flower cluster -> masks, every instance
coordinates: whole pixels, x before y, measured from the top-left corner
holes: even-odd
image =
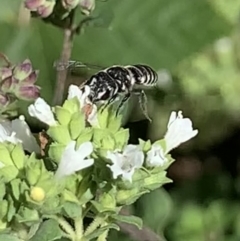
[[[18,99],[28,101],[33,101],[39,97],[40,93],[40,87],[35,85],[38,75],[38,71],[33,69],[31,61],[27,59],[21,63],[16,65],[12,65],[2,53],[1,56],[6,62],[6,64],[0,67],[0,112],[1,116],[6,115],[7,117],[16,115],[15,111],[16,109],[15,104]]]
[[[37,228],[34,233],[29,227],[34,224],[40,225],[44,218],[48,217],[48,230],[58,227],[56,235],[67,237],[72,240],[76,240],[76,235],[88,240],[92,240],[98,235],[104,235],[105,231],[111,228],[117,228],[115,221],[130,222],[141,227],[141,221],[136,217],[123,217],[118,213],[122,206],[131,204],[145,193],[160,187],[171,180],[166,177],[166,170],[173,161],[169,153],[173,149],[197,135],[198,131],[193,129],[191,120],[183,117],[182,112],[172,112],[168,124],[166,133],[163,139],[153,142],[140,140],[138,145],[128,144],[129,138],[129,130],[121,127],[121,116],[117,117],[113,106],[107,108],[103,110],[90,102],[88,96],[90,90],[86,89],[83,94],[77,86],[71,85],[69,89],[68,96],[62,106],[51,107],[45,100],[39,97],[27,108],[30,115],[47,125],[47,138],[48,142],[44,150],[44,156],[38,157],[42,153],[38,145],[22,115],[17,119],[0,123],[0,188],[5,191],[0,196],[0,205],[6,206],[0,214],[0,229],[7,229],[9,223],[16,224],[26,224],[24,240],[28,240],[29,236],[38,236]],[[95,221],[88,229],[80,231],[72,229],[64,218],[72,219],[76,226],[79,222],[78,218],[82,219],[90,213],[98,220],[104,220],[105,229],[101,228],[102,222],[96,225]],[[13,210],[8,207],[19,206],[22,208]],[[62,228],[64,232],[59,228],[58,223]]]
[[[61,7],[67,11],[63,14],[64,18],[68,15],[70,11],[77,7],[80,7],[81,11],[84,15],[88,15],[94,10],[95,6],[95,0],[62,0],[58,2],[55,0],[25,0],[25,7],[31,11],[33,13],[42,18],[46,18],[50,16],[54,11],[55,5],[57,8],[57,4],[61,4]]]

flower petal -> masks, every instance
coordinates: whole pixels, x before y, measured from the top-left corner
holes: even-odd
[[[79,156],[81,153],[82,158],[85,158],[90,155],[93,151],[93,144],[90,142],[84,142],[86,143],[82,143],[79,147],[77,151],[78,154],[79,152]]]
[[[180,111],[179,111],[177,116],[176,112],[172,112],[168,123],[168,129],[166,134],[164,138],[165,138],[166,142],[166,152],[164,153],[167,153],[178,146],[184,142],[185,142],[192,138],[198,134],[198,130],[193,130],[192,123],[192,121],[188,118],[183,118],[182,112]]]
[[[38,119],[42,122],[45,123],[50,126],[56,125],[57,123],[54,118],[54,116],[51,110],[51,108],[45,101],[45,100],[39,97],[39,98],[36,99],[35,103],[30,105],[28,108],[29,115]]]
[[[12,131],[16,133],[16,137],[22,141],[24,150],[26,150],[31,153],[33,152],[38,153],[40,153],[40,148],[36,140],[32,134],[30,129],[28,125],[25,121],[25,119],[23,115],[22,115],[17,119],[13,120],[11,124],[12,130]]]
[[[79,151],[79,148],[76,152],[76,149],[75,151],[76,141],[71,141],[66,147],[63,153],[57,170],[55,176],[57,178],[62,178],[62,177],[74,174],[74,173],[90,166],[94,164],[94,159],[84,159],[86,156],[86,152],[84,153]],[[91,148],[89,144],[84,143],[80,146],[85,146],[85,148],[87,144],[88,149],[87,153],[90,149]],[[80,149],[84,152],[86,150]]]

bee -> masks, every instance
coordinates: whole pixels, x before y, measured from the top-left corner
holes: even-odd
[[[144,64],[136,64],[132,65],[128,65],[124,66],[119,65],[115,65],[102,69],[93,75],[80,85],[80,89],[84,92],[87,85],[90,90],[90,94],[88,96],[89,100],[93,103],[104,103],[103,110],[112,103],[116,101],[120,97],[122,97],[116,111],[116,115],[118,115],[121,108],[128,100],[132,95],[138,95],[139,103],[144,115],[150,120],[151,120],[148,115],[146,106],[147,102],[147,98],[143,88],[148,87],[153,87],[157,84],[158,78],[157,72],[149,66]],[[71,61],[71,64],[79,67],[82,66],[90,66],[90,65],[77,62]],[[95,65],[92,66],[96,67]]]
[[[93,103],[102,102],[106,102],[102,110],[104,109],[116,100],[119,96],[123,96],[117,109],[116,114],[117,116],[123,104],[130,98],[132,94],[138,95],[139,97],[140,106],[145,116],[150,120],[149,115],[148,117],[146,106],[147,98],[144,91],[141,87],[152,87],[156,85],[158,78],[157,73],[149,66],[141,64],[134,65],[129,65],[125,66],[115,65],[102,70],[93,75],[80,86],[80,88],[83,92],[87,85],[90,89],[89,100]]]

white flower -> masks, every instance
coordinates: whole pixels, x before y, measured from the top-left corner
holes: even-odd
[[[10,125],[8,121],[1,123],[0,126],[0,142],[4,142],[6,141],[10,142],[14,144],[20,143],[23,142],[16,137],[16,133],[11,131]]]
[[[0,123],[0,142],[7,141],[8,141],[14,144],[21,143],[22,143],[23,147],[23,149],[28,151],[31,152],[40,153],[40,148],[36,140],[32,134],[28,125],[25,121],[25,118],[22,114],[19,118],[12,121],[7,121]]]
[[[79,100],[81,108],[85,106],[87,103],[91,103],[90,102],[87,97],[90,93],[90,88],[89,86],[85,86],[85,91],[83,92],[78,86],[74,85],[70,85],[68,91],[68,95],[67,99],[71,99],[75,97]]]
[[[86,142],[80,145],[78,149],[76,150],[75,151],[76,141],[71,141],[66,147],[63,153],[57,170],[55,176],[57,178],[62,178],[62,177],[70,175],[78,171],[93,165],[94,161],[94,159],[85,158],[88,156],[93,152],[93,146],[91,142]]]
[[[147,165],[152,167],[157,166],[162,166],[167,162],[167,158],[166,160],[163,149],[160,145],[154,144],[153,144],[151,148],[147,153],[147,160],[146,158]]]
[[[39,98],[36,99],[34,104],[31,104],[28,108],[29,115],[38,119],[42,122],[48,124],[46,125],[52,126],[57,124],[56,120],[54,118],[53,111],[52,113],[51,108],[45,101],[45,100],[39,97]]]
[[[33,152],[38,153],[40,153],[40,148],[28,125],[25,120],[25,118],[22,114],[18,119],[13,120],[11,123],[11,127],[12,131],[16,133],[16,137],[22,141],[23,146],[24,150],[26,150],[31,153]]]
[[[75,97],[77,97],[78,100],[80,104],[80,106],[82,109],[85,105],[90,104],[92,107],[91,113],[88,115],[87,120],[92,126],[99,126],[98,120],[97,117],[97,107],[95,104],[91,103],[88,97],[90,93],[90,88],[89,86],[85,86],[85,91],[83,92],[78,86],[74,85],[70,85],[68,91],[68,95],[67,99],[71,99]]]
[[[168,123],[168,129],[166,134],[164,138],[166,142],[166,152],[164,153],[167,153],[181,144],[187,141],[192,138],[198,134],[198,130],[193,130],[192,123],[192,121],[188,118],[183,118],[182,112],[180,111],[179,110],[178,115],[176,112],[172,112]]]
[[[114,165],[107,165],[111,170],[113,174],[113,178],[115,179],[119,176],[121,175],[123,179],[127,180],[131,182],[132,182],[132,177],[134,173],[135,169],[141,168],[143,164],[144,160],[144,155],[143,153],[138,146],[132,145],[128,145],[124,148],[123,153],[116,152],[118,151],[112,152],[108,151],[107,156],[107,158],[111,160],[113,164]]]

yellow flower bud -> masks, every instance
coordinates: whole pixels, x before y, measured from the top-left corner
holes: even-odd
[[[45,191],[40,187],[34,187],[31,189],[30,196],[32,199],[33,200],[37,202],[40,202],[44,200],[45,196]]]

